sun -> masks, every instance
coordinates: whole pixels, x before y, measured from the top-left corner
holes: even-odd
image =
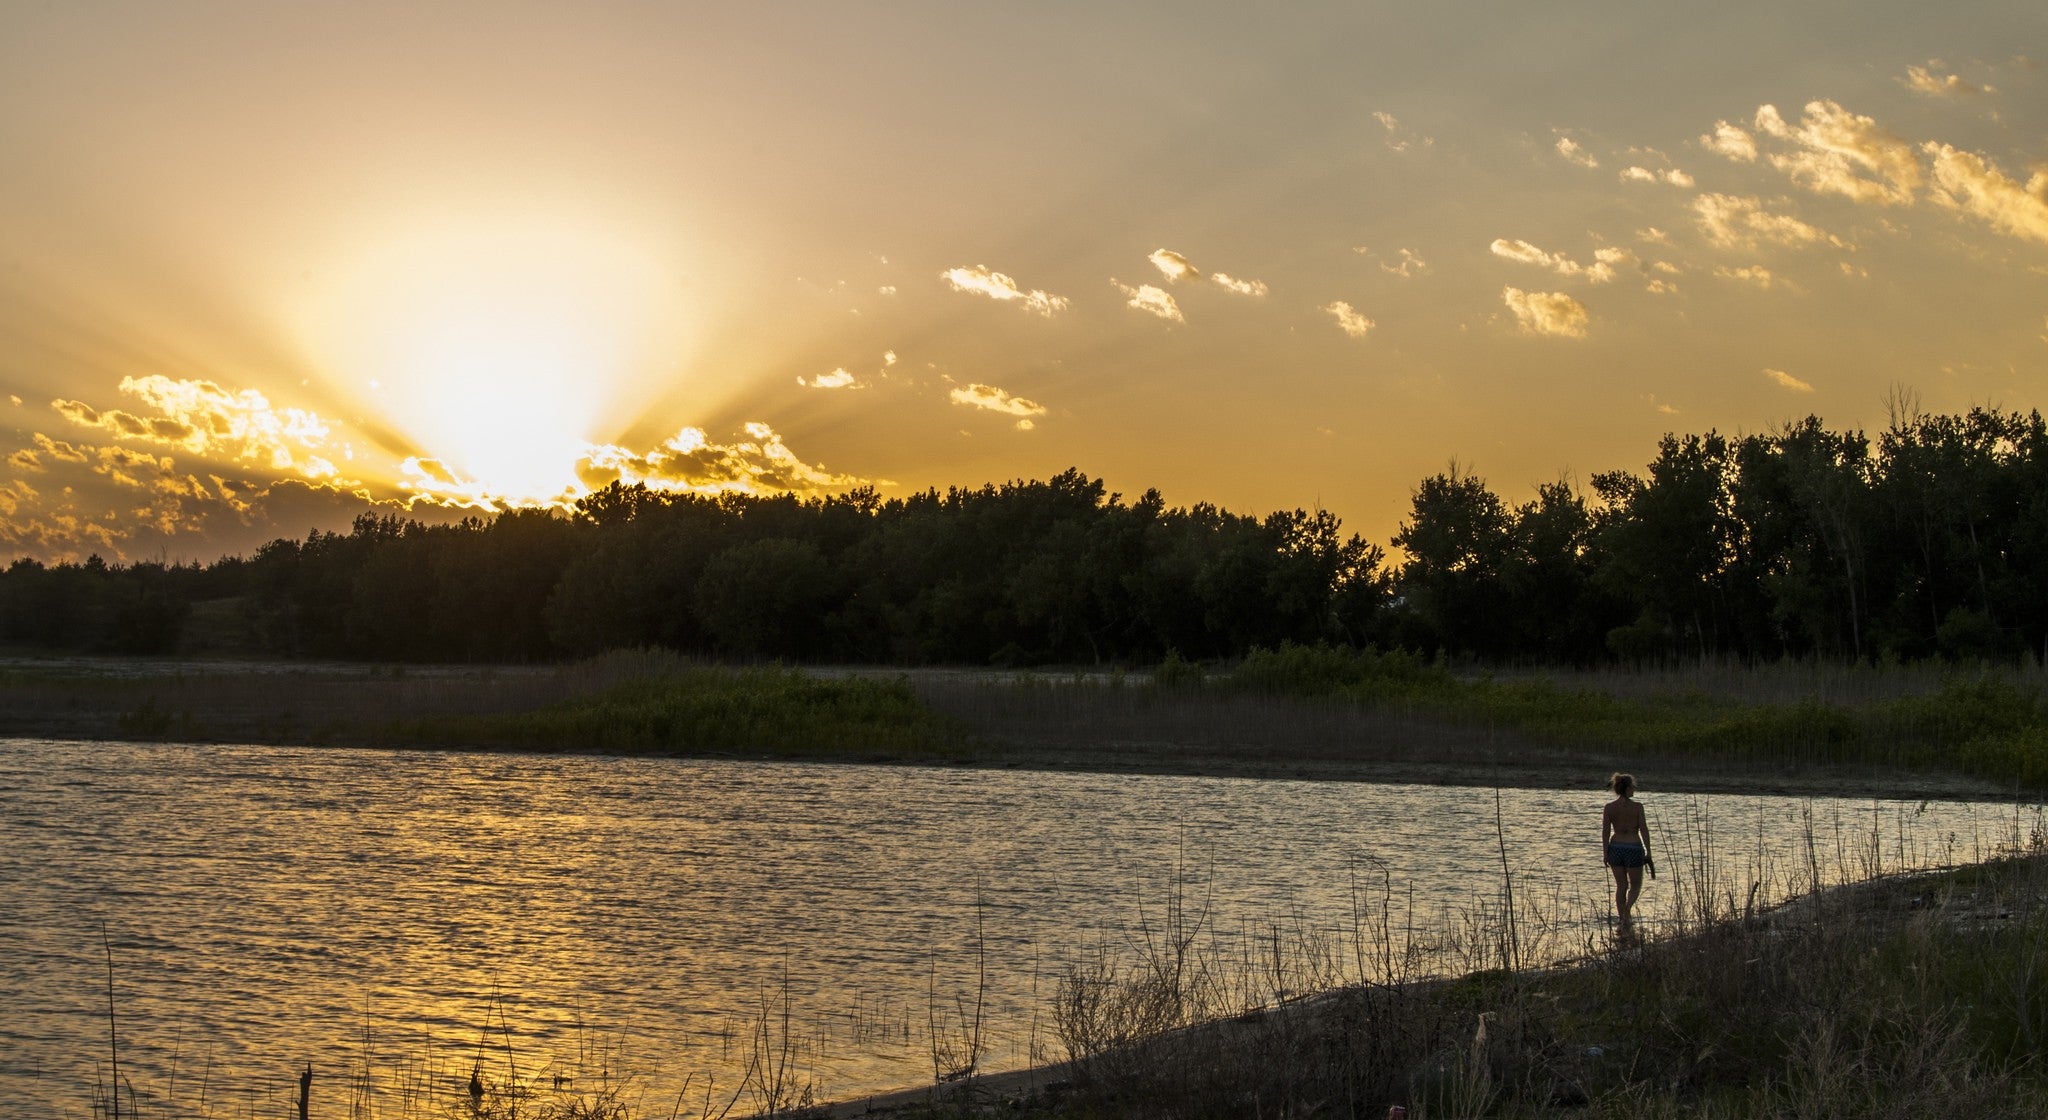
[[[436,461],[482,496],[512,504],[558,500],[579,490],[575,466],[592,444],[608,441],[675,357],[682,312],[663,264],[615,233],[543,223],[530,219],[463,224],[403,238],[361,256],[325,318],[324,368],[362,405],[408,442],[407,454]]]

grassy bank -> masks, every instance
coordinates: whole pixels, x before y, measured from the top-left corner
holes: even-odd
[[[1341,699],[1375,711],[1506,729],[1552,745],[1773,765],[1868,765],[1953,771],[2028,790],[2048,787],[2048,717],[2039,674],[1984,669],[1952,671],[1939,677],[1929,691],[1922,675],[1906,695],[1898,678],[1871,669],[1863,681],[1837,675],[1831,691],[1814,688],[1792,699],[1761,700],[1700,687],[1617,690],[1615,674],[1540,676],[1462,676],[1409,655],[1287,645],[1274,651],[1256,651],[1224,674],[1213,675],[1171,660],[1154,677],[1155,688]],[[1748,680],[1769,678],[1773,669],[1750,670]]]
[[[616,754],[655,753],[699,754],[731,752],[796,757],[938,760],[962,755],[965,735],[960,726],[920,705],[904,680],[819,679],[786,669],[728,669],[699,667],[624,681],[591,695],[575,697],[523,712],[434,716],[395,722],[383,730],[385,740],[410,745],[574,750]]]
[[[1295,1003],[1216,1018],[1205,970],[1162,940],[1163,949],[1117,970],[1073,973],[1062,983],[1055,1015],[1071,1062],[1034,1079],[984,1085],[980,1100],[1006,1099],[1006,1114],[1047,1118],[1306,1116],[1381,1117],[1397,1103],[1413,1117],[1701,1117],[2032,1117],[2048,1113],[2048,1075],[2037,1055],[2048,1034],[2048,865],[2037,839],[2032,853],[1940,874],[1893,877],[1815,894],[1768,913],[1724,916],[1678,936],[1543,971],[1485,970],[1453,980],[1359,984]],[[909,1115],[962,1116],[976,1093],[958,1089],[941,1105],[905,1105]]]
[[[626,651],[561,666],[408,667],[150,662],[20,664],[0,673],[0,734],[34,737],[402,747],[515,749],[615,753],[736,754],[843,759],[942,760],[960,757],[967,749],[967,733],[958,723],[926,708],[901,678],[880,676],[826,678],[782,668],[734,668],[699,664],[660,651]]]
[[[1803,794],[1990,797],[2048,790],[2048,716],[2039,669],[1930,670],[1801,664],[1640,672],[1465,673],[1407,655],[1289,646],[1209,669],[1173,659],[1151,671],[1048,674],[963,670],[726,669],[655,651],[626,651],[568,665],[403,667],[157,662],[16,663],[0,672],[0,734],[36,737],[795,755],[846,760],[937,759],[997,766],[1484,785],[1597,785],[1613,767],[1642,770],[1660,791],[1754,789]]]

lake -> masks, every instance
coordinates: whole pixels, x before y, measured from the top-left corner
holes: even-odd
[[[0,1098],[21,1114],[88,1117],[109,1079],[109,976],[124,1098],[147,1116],[285,1116],[303,1068],[313,1067],[315,1115],[422,1116],[464,1096],[473,1070],[489,1085],[584,1093],[614,1086],[652,1115],[758,1104],[766,1069],[829,1100],[923,1083],[975,1056],[983,1072],[1062,1055],[1052,998],[1071,969],[1129,968],[1175,937],[1195,946],[1235,1003],[1265,1002],[1339,979],[1444,972],[1577,956],[1606,946],[1610,885],[1598,858],[1600,774],[1579,790],[1513,790],[774,762],[0,740]],[[1652,929],[1869,873],[1977,860],[2041,827],[2038,806],[1662,794],[1641,774],[1662,879],[1646,886],[1641,914]]]

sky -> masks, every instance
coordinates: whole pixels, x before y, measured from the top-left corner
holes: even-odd
[[[886,496],[1082,469],[1120,491],[1248,512],[1321,507],[1379,542],[1395,531],[1418,480],[1458,464],[1518,503],[1543,483],[1644,466],[1664,432],[1758,433],[1813,413],[1835,428],[1881,429],[1899,398],[1932,412],[2040,407],[2048,346],[2048,6],[2018,3],[1067,4],[34,3],[0,0],[0,557],[208,560],[375,512],[430,518],[567,501],[616,479],[695,491],[824,494],[870,484]]]

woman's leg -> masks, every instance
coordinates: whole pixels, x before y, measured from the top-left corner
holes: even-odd
[[[1629,870],[1618,863],[1609,865],[1615,880],[1615,904],[1621,928],[1624,932],[1630,928],[1631,918],[1632,897],[1629,891]]]
[[[1640,895],[1643,879],[1643,867],[1632,867],[1626,869],[1626,903],[1622,908],[1623,915],[1632,915],[1634,905]],[[1624,921],[1630,920],[1626,917]]]

